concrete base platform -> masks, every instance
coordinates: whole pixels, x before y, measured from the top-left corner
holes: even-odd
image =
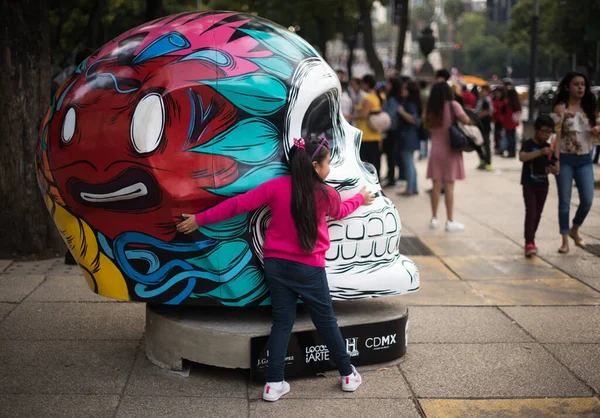
[[[251,339],[258,337],[266,337],[270,334],[271,322],[271,308],[234,308],[212,307],[182,308],[159,305],[155,306],[147,305],[145,343],[147,357],[156,365],[164,369],[181,370],[183,365],[183,359],[198,363],[220,367],[251,369]],[[349,329],[352,337],[361,324],[366,331],[372,328],[365,324],[378,324],[376,336],[361,336],[361,343],[369,347],[368,337],[379,338],[388,335],[385,331],[385,324],[398,323],[398,319],[403,319],[401,332],[396,328],[390,331],[395,338],[394,343],[402,344],[401,354],[396,357],[401,357],[405,352],[408,328],[408,308],[398,305],[396,296],[377,299],[367,299],[334,303],[334,308],[342,334],[346,336],[343,329]],[[298,312],[293,334],[315,330],[305,306],[298,304]],[[374,345],[373,340],[369,341],[372,350]]]

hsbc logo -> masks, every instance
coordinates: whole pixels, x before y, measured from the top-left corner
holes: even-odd
[[[391,335],[375,337],[370,337],[366,339],[365,346],[374,350],[380,350],[389,348],[391,345],[396,344],[396,334],[389,334]]]

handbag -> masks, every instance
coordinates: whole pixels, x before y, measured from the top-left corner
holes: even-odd
[[[379,133],[383,133],[387,131],[391,126],[392,121],[389,115],[384,111],[377,111],[369,114],[367,120],[367,124],[370,129]]]
[[[452,119],[452,123],[449,129],[450,141],[450,145],[453,150],[466,152],[470,152],[475,149],[475,145],[472,140],[460,127],[456,119],[455,113],[453,108],[453,104],[451,101],[450,106]]]

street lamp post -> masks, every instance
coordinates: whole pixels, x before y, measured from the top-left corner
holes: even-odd
[[[528,121],[532,124],[534,120],[535,102],[536,65],[537,57],[538,30],[539,16],[539,0],[534,0],[531,28],[531,48],[530,63],[529,86],[529,114]]]
[[[418,40],[419,46],[421,51],[425,57],[424,62],[419,73],[422,78],[429,78],[433,79],[434,72],[432,66],[428,60],[428,55],[432,52],[435,47],[435,43],[436,39],[433,35],[433,30],[428,26],[422,30],[422,33]]]

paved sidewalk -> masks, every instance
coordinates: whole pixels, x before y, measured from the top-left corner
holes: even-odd
[[[496,172],[479,172],[475,155],[466,156],[467,180],[457,184],[456,219],[468,225],[465,233],[451,234],[429,228],[429,201],[424,189],[431,187],[425,180],[426,161],[418,163],[420,196],[405,198],[386,191],[396,201],[403,223],[403,237],[417,236],[433,251],[434,256],[411,256],[421,269],[421,291],[408,297],[388,298],[390,303],[410,305],[410,329],[407,355],[399,365],[363,368],[364,384],[354,395],[340,392],[334,372],[322,377],[291,380],[292,392],[275,405],[260,400],[262,386],[248,382],[247,373],[194,365],[188,378],[164,372],[151,365],[143,353],[144,304],[112,302],[91,293],[78,269],[62,265],[62,259],[26,263],[0,260],[0,417],[311,417],[477,417],[600,416],[600,258],[573,246],[568,256],[555,253],[559,245],[556,188],[553,182],[537,238],[541,253],[535,260],[523,259],[523,209],[517,161],[495,159]],[[587,244],[600,244],[600,200],[596,201],[582,231]],[[440,220],[445,220],[443,203],[440,207]]]

